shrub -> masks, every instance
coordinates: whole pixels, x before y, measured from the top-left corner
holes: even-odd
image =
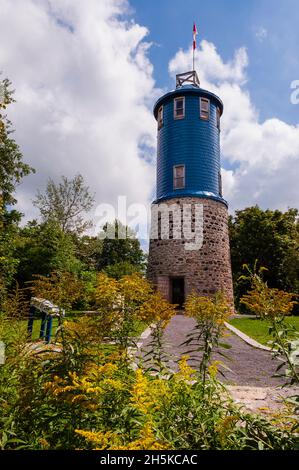
[[[7,342],[7,361],[0,369],[0,419],[1,423],[0,440],[3,449],[144,449],[148,450],[173,449],[293,449],[297,447],[296,436],[291,433],[290,426],[281,427],[264,419],[244,413],[234,405],[222,385],[217,381],[211,367],[208,349],[204,367],[198,373],[189,366],[187,356],[179,359],[177,372],[155,375],[141,367],[134,370],[129,356],[124,348],[131,343],[130,333],[132,320],[141,319],[156,325],[155,331],[159,330],[159,348],[163,349],[163,337],[162,330],[174,313],[174,308],[153,291],[145,280],[135,275],[118,281],[100,275],[97,291],[99,314],[90,316],[85,315],[76,322],[65,322],[60,329],[58,352],[49,347],[36,351],[27,342],[26,332],[19,330],[20,322],[4,315],[0,324],[0,339]],[[212,349],[218,344],[228,310],[225,299],[220,294],[210,301],[192,297],[187,302],[189,314],[196,316],[204,341],[212,341]],[[112,339],[116,340],[115,344],[108,344]],[[123,333],[128,336],[124,339],[120,339]]]

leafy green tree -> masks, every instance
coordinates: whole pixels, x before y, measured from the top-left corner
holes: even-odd
[[[230,217],[229,223],[230,233],[231,252],[235,294],[238,301],[247,291],[249,287],[248,283],[244,278],[240,279],[243,273],[243,265],[254,266],[256,259],[259,266],[263,266],[268,269],[265,274],[265,279],[270,287],[276,288],[297,293],[299,293],[299,236],[298,213],[298,209],[290,209],[285,212],[277,210],[263,210],[256,206],[237,211],[234,217]]]
[[[104,271],[108,276],[113,278],[117,280],[119,280],[123,277],[137,272],[141,273],[143,268],[139,265],[134,265],[126,261],[118,263],[117,263],[107,266]]]
[[[7,289],[12,283],[19,262],[15,255],[16,241],[18,230],[18,222],[19,218],[18,213],[8,214],[7,212],[1,203],[1,197],[0,200],[0,306],[5,297]],[[8,216],[12,216],[10,222]]]
[[[15,102],[11,88],[11,83],[6,79],[1,81],[0,82],[0,193],[3,207],[15,204],[16,200],[14,194],[16,187],[21,181],[23,177],[34,171],[30,166],[23,162],[22,154],[18,145],[12,137],[13,131],[12,124],[5,113],[6,110],[9,105]],[[1,217],[6,217],[6,212]]]
[[[19,260],[17,279],[20,285],[24,285],[27,281],[31,281],[34,275],[47,275],[53,271],[57,271],[75,273],[79,273],[82,268],[82,263],[76,256],[76,247],[71,234],[64,233],[57,223],[53,221],[49,221],[40,225],[35,221],[26,224],[28,225],[20,230],[17,249],[16,253]]]
[[[63,232],[70,232],[78,234],[82,234],[85,230],[91,226],[91,222],[85,219],[86,213],[92,208],[94,201],[94,196],[90,194],[89,187],[85,185],[82,175],[78,174],[72,179],[62,176],[61,181],[57,184],[50,177],[44,192],[38,191],[36,198],[33,203],[39,210],[44,222],[51,220],[57,222]]]
[[[77,256],[84,265],[87,271],[96,271],[98,265],[98,261],[101,256],[102,251],[103,247],[103,241],[97,237],[93,237],[85,235],[80,237],[74,235],[73,237],[76,248]]]
[[[140,242],[129,227],[125,226],[119,221],[115,220],[112,224],[108,223],[104,226],[103,231],[100,235],[100,239],[102,239],[102,251],[100,257],[99,257],[97,266],[98,270],[103,270],[112,265],[120,265],[125,266],[122,264],[126,262],[126,266],[130,265],[140,270],[144,270],[145,260],[145,256],[140,246]]]
[[[21,181],[23,177],[34,171],[30,166],[23,162],[22,154],[18,145],[12,137],[14,131],[11,122],[5,113],[8,106],[14,103],[13,94],[10,81],[6,79],[0,81],[0,300],[4,297],[6,290],[10,285],[17,268],[18,260],[15,256],[15,244],[16,236],[21,215],[18,211],[12,209],[12,206],[17,202],[14,195],[16,187]]]

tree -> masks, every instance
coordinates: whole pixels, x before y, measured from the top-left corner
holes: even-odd
[[[103,241],[97,237],[93,237],[86,235],[80,237],[74,236],[74,241],[76,245],[76,250],[77,256],[84,265],[87,271],[96,271],[99,259],[102,253],[102,249]]]
[[[102,252],[99,258],[97,266],[98,270],[103,270],[113,265],[124,266],[123,263],[126,263],[126,266],[130,265],[140,270],[144,269],[145,260],[145,256],[140,246],[140,243],[130,228],[123,225],[120,221],[116,220],[111,224],[108,223],[104,226],[103,231],[100,235],[103,243]],[[114,238],[110,237],[109,234],[114,234]],[[121,233],[124,237],[120,237]]]
[[[45,276],[54,271],[67,272],[78,274],[82,268],[82,264],[76,255],[76,247],[72,234],[64,233],[58,224],[54,221],[50,221],[40,224],[35,221],[28,223],[20,232],[17,243],[16,255],[19,260],[17,275],[17,281],[23,286],[27,281],[31,281],[34,275],[38,274]]]
[[[75,303],[82,297],[84,296],[84,285],[82,281],[77,278],[74,274],[67,272],[52,272],[47,276],[35,275],[34,279],[31,283],[31,292],[33,296],[48,300],[60,307],[64,309],[70,310]]]
[[[270,287],[276,288],[291,292],[299,293],[299,236],[298,213],[298,209],[290,209],[284,213],[278,210],[263,210],[257,206],[238,211],[236,211],[235,217],[230,217],[229,223],[230,233],[231,252],[235,294],[238,300],[245,294],[249,287],[248,282],[241,277],[243,273],[243,265],[247,265],[253,267],[257,259],[258,266],[264,266],[268,269],[265,274],[265,279],[268,283]]]
[[[16,236],[21,215],[18,211],[12,209],[12,206],[17,202],[14,196],[15,188],[21,181],[23,177],[34,171],[30,166],[23,162],[22,155],[18,145],[12,137],[13,130],[12,124],[8,119],[5,112],[8,106],[14,102],[10,81],[6,79],[0,82],[0,301],[3,299],[7,289],[10,285],[17,268],[18,261],[15,255],[15,244]]]
[[[16,203],[16,200],[13,194],[16,188],[16,185],[19,184],[23,177],[34,171],[30,166],[23,162],[22,154],[18,145],[11,136],[14,131],[10,120],[6,117],[5,111],[9,105],[16,101],[13,98],[13,92],[10,88],[12,84],[6,79],[1,81],[0,82],[0,191],[2,206],[6,208],[7,205],[12,205]]]
[[[72,179],[62,176],[60,183],[56,184],[51,178],[49,179],[44,193],[38,191],[36,198],[33,203],[39,210],[44,222],[51,220],[58,223],[63,232],[72,232],[78,234],[82,234],[85,230],[91,226],[91,222],[85,220],[84,215],[92,208],[94,201],[94,196],[90,194],[89,187],[85,185],[82,175],[78,174]]]
[[[142,270],[142,266],[136,265],[134,265],[126,261],[118,263],[117,263],[107,266],[104,271],[108,276],[118,280],[125,276],[131,275],[135,273],[141,273],[143,269]]]
[[[5,209],[1,203],[1,196],[0,198],[0,305],[5,297],[7,288],[11,285],[14,276],[16,272],[17,268],[19,262],[15,255],[15,244],[18,231],[17,218],[15,214],[12,221],[8,224],[8,218]]]

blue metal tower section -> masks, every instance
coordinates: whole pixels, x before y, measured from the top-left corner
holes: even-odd
[[[219,97],[210,92],[200,88],[196,72],[190,72],[193,76],[192,83],[178,80],[177,75],[177,89],[161,97],[154,106],[154,115],[158,123],[157,177],[157,193],[155,203],[168,199],[186,197],[210,198],[228,205],[222,196],[220,156],[220,118],[223,112],[223,104]],[[174,168],[178,166],[184,166],[184,188],[174,189]],[[184,98],[184,117],[175,118],[175,102],[177,98]],[[208,117],[203,118],[200,111],[204,100],[208,109]]]

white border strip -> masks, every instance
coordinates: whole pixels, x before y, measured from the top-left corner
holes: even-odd
[[[226,322],[225,321],[225,326],[231,331],[241,338],[242,339],[248,344],[253,347],[264,350],[270,352],[271,352],[271,348],[263,345],[258,342],[247,335],[235,327],[230,324]]]

